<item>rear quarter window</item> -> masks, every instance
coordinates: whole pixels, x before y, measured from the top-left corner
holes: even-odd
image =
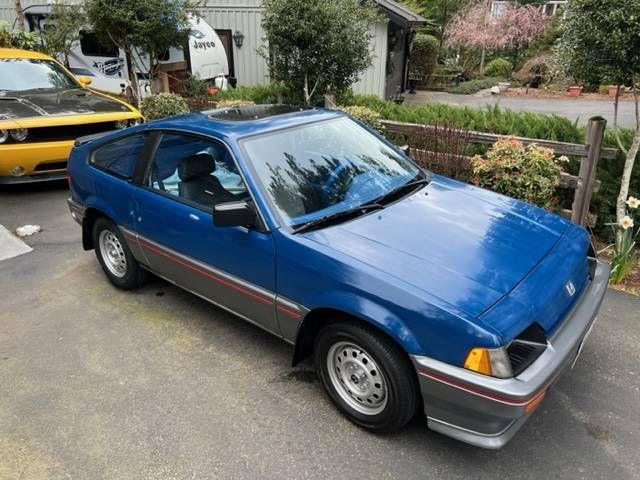
[[[124,179],[131,179],[145,143],[147,136],[146,134],[136,134],[106,144],[96,149],[90,157],[90,164],[102,170]]]

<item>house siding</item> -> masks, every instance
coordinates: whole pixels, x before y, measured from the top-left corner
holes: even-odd
[[[370,51],[372,55],[372,63],[353,86],[353,90],[358,93],[369,94],[373,94],[383,98],[385,94],[386,79],[387,41],[388,21],[381,21],[372,26],[370,32],[371,36],[370,43]]]

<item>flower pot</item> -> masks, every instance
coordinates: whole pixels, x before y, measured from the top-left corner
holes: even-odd
[[[614,98],[615,98],[618,93],[619,89],[620,91],[620,86],[616,85],[609,85],[608,88],[608,93],[609,97]]]
[[[581,95],[583,88],[582,86],[570,86],[569,89],[569,96],[574,97],[578,97]]]

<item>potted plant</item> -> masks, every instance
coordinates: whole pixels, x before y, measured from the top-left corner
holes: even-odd
[[[583,87],[578,85],[573,85],[569,87],[569,96],[574,97],[579,97],[582,93]]]
[[[608,88],[608,93],[609,97],[614,98],[617,96],[619,91],[620,91],[621,87],[620,85],[609,85]]]

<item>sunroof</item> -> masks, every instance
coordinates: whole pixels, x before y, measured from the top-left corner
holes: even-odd
[[[275,104],[273,105],[244,105],[214,110],[202,113],[207,114],[209,118],[217,120],[234,121],[238,122],[256,120],[273,116],[281,115],[308,110],[312,107],[298,107],[287,105],[281,105]]]

